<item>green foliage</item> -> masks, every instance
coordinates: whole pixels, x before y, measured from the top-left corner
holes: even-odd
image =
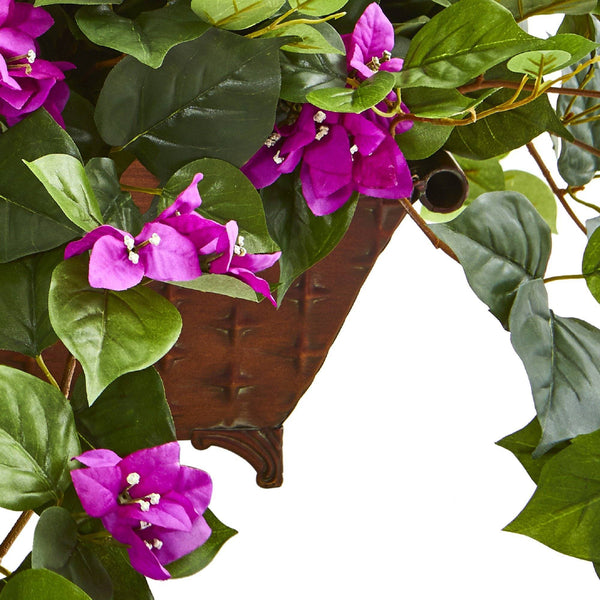
[[[446,224],[431,225],[434,232],[451,247],[458,257],[470,285],[479,298],[487,305],[494,316],[507,328],[509,315],[518,290],[523,283],[543,276],[549,258],[551,246],[551,236],[549,228],[529,201],[521,194],[506,191],[486,193],[478,198],[454,220]]]
[[[330,14],[336,12],[347,4],[348,0],[288,0],[288,3],[292,9],[296,9],[300,13],[312,16],[321,16]]]
[[[191,5],[192,10],[202,19],[215,27],[230,30],[239,30],[248,28],[272,16],[284,4],[284,0],[192,0]]]
[[[130,55],[142,63],[154,68],[160,67],[168,51],[178,44],[198,38],[209,29],[209,25],[195,16],[190,9],[188,0],[174,0],[160,9],[141,13],[137,19],[129,19],[118,15],[107,4],[79,9],[76,16],[78,25],[86,36],[93,42],[101,46],[105,46]]]
[[[600,303],[600,229],[596,228],[590,236],[583,255],[582,266],[582,272],[585,277],[586,283],[590,291],[596,300]]]
[[[33,376],[5,366],[0,366],[0,396],[2,409],[0,413],[0,506],[14,510],[25,510],[37,508],[47,502],[57,502],[62,496],[63,491],[70,482],[69,471],[70,459],[79,453],[79,445],[71,408],[65,398],[57,389]]]
[[[224,159],[238,166],[243,164],[262,144],[272,130],[280,84],[278,53],[281,40],[251,40],[214,28],[195,40],[178,45],[170,51],[159,69],[153,69],[128,56],[113,68],[106,80],[97,104],[96,119],[100,132],[107,143],[130,149],[145,166],[164,180],[180,167],[196,159],[208,157]]]
[[[49,299],[49,310],[51,323],[58,336],[69,350],[80,362],[86,376],[86,386],[89,403],[93,402],[108,385],[123,374],[143,369],[155,363],[169,350],[178,338],[181,328],[181,318],[177,310],[165,299],[155,292],[141,285],[121,292],[89,287],[87,270],[88,256],[81,255],[62,263],[55,269],[50,288]]]
[[[452,133],[454,127],[423,122],[415,121],[410,129],[400,135],[396,136],[396,140],[402,152],[407,160],[420,160],[432,156],[435,152],[443,147]]]
[[[534,79],[539,76],[554,72],[558,70],[564,65],[569,63],[571,59],[571,54],[562,50],[536,50],[522,53],[511,58],[507,63],[507,67],[511,72],[527,74]]]
[[[214,558],[226,541],[235,535],[237,531],[221,523],[208,508],[203,515],[212,531],[211,535],[205,543],[196,550],[165,566],[173,578],[180,578],[189,576],[194,574],[205,568]]]
[[[533,16],[538,15],[558,13],[571,14],[585,14],[593,11],[596,6],[596,0],[498,0],[503,6],[510,10],[516,20],[521,21]]]
[[[454,89],[440,89],[415,87],[417,88],[408,88],[402,91],[402,99],[409,107],[411,113],[417,116],[432,118],[451,117],[457,115],[461,115],[478,104],[481,100],[467,97]]]
[[[71,90],[68,102],[63,112],[63,116],[67,133],[76,144],[84,161],[96,156],[101,156],[109,153],[110,148],[101,138],[94,121],[94,107],[89,101],[78,94],[73,90]]]
[[[33,569],[47,569],[61,575],[76,585],[89,595],[92,600],[113,600],[112,584],[109,576],[98,557],[88,548],[79,541],[76,521],[66,509],[57,506],[46,509],[41,515],[35,529],[31,562]]]
[[[63,577],[46,569],[29,569],[10,579],[2,592],[2,600],[31,600],[35,598],[50,600],[58,599],[63,600],[94,600],[81,589]]]
[[[301,53],[324,53],[345,54],[343,43],[341,48],[332,45],[316,27],[304,23],[296,24],[291,24],[275,29],[262,35],[263,38],[282,37],[289,36],[299,38],[299,40],[289,42],[281,47],[282,51]]]

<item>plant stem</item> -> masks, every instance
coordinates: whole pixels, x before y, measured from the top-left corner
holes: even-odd
[[[5,575],[3,576],[7,577],[11,575],[11,571],[10,571],[1,565],[0,566],[0,574]]]
[[[47,367],[41,355],[41,354],[35,357],[36,362],[44,374],[48,381],[60,391],[61,389],[57,382]]]
[[[408,198],[403,198],[398,200],[405,210],[412,219],[423,232],[435,247],[442,250],[449,256],[456,261],[459,262],[457,256],[448,245],[435,235],[424,219],[417,212]]]
[[[566,280],[584,279],[586,275],[580,274],[573,274],[571,275],[562,275],[554,276],[543,279],[543,283],[548,283],[553,281]]]
[[[33,514],[34,514],[32,510],[28,510],[21,513],[15,524],[0,545],[0,563],[10,549],[13,544],[26,525]]]
[[[559,188],[552,177],[549,171],[532,142],[528,142],[526,146],[530,154],[537,164],[553,192],[561,204],[572,219],[585,235],[587,232],[585,225],[580,221],[567,202],[565,196],[567,192]]]
[[[600,150],[579,140],[575,139],[571,140],[565,140],[568,142],[582,149],[587,151],[596,156],[600,157]]]
[[[70,353],[65,369],[61,383],[61,390],[64,396],[68,399],[70,394],[71,386],[77,362],[76,358]]]
[[[161,195],[164,189],[158,188],[149,188],[133,186],[128,185],[121,183],[120,186],[122,191],[137,192],[149,194],[154,195]]]

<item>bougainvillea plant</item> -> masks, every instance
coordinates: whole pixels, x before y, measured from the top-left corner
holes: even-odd
[[[516,455],[538,486],[533,498],[506,529],[532,537],[565,554],[600,564],[600,332],[585,321],[553,314],[544,286],[555,279],[584,278],[593,297],[600,302],[600,219],[581,220],[579,196],[600,166],[600,77],[597,68],[600,39],[596,0],[441,0],[373,2],[361,0],[123,0],[105,4],[100,0],[0,0],[0,350],[27,358],[31,374],[8,364],[0,367],[0,508],[20,512],[11,534],[0,544],[0,600],[32,597],[89,600],[153,598],[146,580],[188,576],[204,568],[235,531],[219,521],[209,506],[213,483],[206,472],[180,465],[175,429],[161,378],[153,366],[173,347],[183,327],[178,309],[156,290],[155,282],[252,301],[266,300],[275,312],[295,279],[330,252],[344,235],[362,195],[397,201],[436,246],[462,265],[471,287],[509,334],[530,379],[536,415],[529,425],[498,442]],[[465,206],[441,219],[417,204],[421,193],[417,164],[451,152],[471,183]],[[588,239],[579,273],[546,276],[557,209],[565,210]],[[26,522],[37,512],[32,551],[12,574],[1,563]],[[540,178],[518,171],[504,174],[498,158],[525,145],[540,169]],[[532,141],[543,133],[552,137],[564,186],[557,184]],[[125,185],[121,175],[136,160],[160,182],[154,189]],[[560,15],[559,30],[542,38],[526,33],[527,19],[544,14]],[[58,343],[69,351],[65,373],[51,373],[42,354]],[[132,192],[148,194],[150,202],[133,201]]]

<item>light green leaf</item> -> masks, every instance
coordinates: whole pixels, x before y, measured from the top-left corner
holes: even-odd
[[[359,113],[374,106],[383,100],[395,86],[395,79],[394,75],[385,71],[379,71],[355,88],[324,88],[313,90],[306,95],[308,101],[318,107],[324,110],[343,113]]]
[[[85,374],[88,400],[92,403],[108,385],[123,374],[143,369],[153,364],[166,354],[178,338],[181,328],[181,318],[177,310],[165,299],[155,292],[143,286],[139,286],[120,292],[89,287],[88,279],[88,255],[81,255],[62,263],[55,269],[50,288],[49,301],[50,320],[58,336],[81,364]]]
[[[596,228],[590,236],[583,255],[582,266],[582,272],[585,277],[586,283],[591,293],[598,302],[600,302],[600,228]]]
[[[281,50],[289,52],[303,53],[338,54],[345,54],[344,50],[337,48],[330,44],[320,32],[313,26],[306,24],[290,24],[289,26],[281,27],[266,33],[260,37],[267,38],[293,36],[301,39],[297,41],[293,41],[282,46]]]
[[[313,16],[319,16],[328,15],[337,11],[345,5],[347,4],[348,0],[288,0],[288,3],[292,9],[296,9],[300,13]]]
[[[31,162],[23,161],[41,182],[67,217],[84,231],[90,231],[103,224],[103,218],[83,166],[80,161],[72,156],[64,154],[50,154]]]
[[[46,569],[29,569],[20,573],[9,581],[2,592],[2,600],[31,600],[35,598],[41,600],[92,600],[84,591],[63,577]]]
[[[402,91],[402,99],[410,108],[410,112],[417,116],[431,118],[438,118],[449,117],[462,114],[481,102],[481,99],[475,99],[465,96],[456,90],[435,88],[408,88]]]
[[[187,289],[191,289],[204,292],[216,293],[227,296],[257,302],[261,300],[262,296],[256,292],[249,286],[243,282],[229,275],[213,274],[207,273],[196,279],[184,282],[173,282],[173,284]]]
[[[141,62],[153,68],[160,67],[168,51],[173,47],[181,43],[198,38],[207,31],[210,25],[199,19],[190,9],[188,0],[173,0],[160,9],[143,12],[134,20],[123,17],[114,12],[109,5],[105,4],[95,7],[81,8],[76,15],[77,23],[85,35],[95,44],[108,47],[132,56]]]
[[[54,387],[29,374],[4,366],[0,366],[0,397],[2,409],[0,413],[0,506],[14,510],[25,510],[37,508],[47,502],[57,502],[70,481],[69,472],[70,459],[78,454],[80,450],[72,411],[65,397]]]
[[[455,219],[447,224],[431,225],[433,231],[452,248],[458,257],[471,288],[506,328],[511,308],[519,288],[523,283],[543,276],[549,258],[551,246],[551,236],[549,228],[529,201],[522,194],[501,191],[483,194]]]
[[[511,12],[517,21],[521,21],[533,16],[537,15],[558,13],[571,14],[586,14],[592,12],[596,6],[596,0],[497,0]]]
[[[230,30],[239,30],[248,28],[270,17],[283,6],[285,0],[192,0],[191,5],[192,10],[202,19],[215,27]]]
[[[538,50],[521,53],[515,56],[510,59],[507,64],[507,68],[513,72],[526,74],[533,78],[560,70],[562,66],[568,64],[571,59],[571,54],[561,50]]]
[[[600,350],[600,330],[581,320],[555,316],[548,308],[547,292],[541,279],[524,283],[518,291],[510,316],[510,327],[512,344],[525,366],[530,382],[537,414],[543,433],[540,441],[533,455],[535,459],[557,444],[581,434],[588,433],[600,428],[600,366],[596,358]]]

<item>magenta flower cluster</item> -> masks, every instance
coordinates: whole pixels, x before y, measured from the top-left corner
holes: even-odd
[[[389,120],[369,110],[359,114],[342,114],[320,110],[311,104],[304,104],[293,125],[276,125],[273,133],[262,147],[241,169],[258,189],[269,186],[283,174],[293,172],[301,161],[300,174],[303,194],[313,214],[320,216],[334,212],[346,202],[354,191],[371,196],[396,199],[410,196],[412,191],[412,178],[405,159],[389,129]],[[379,70],[401,71],[403,60],[391,56],[394,40],[394,28],[377,3],[371,3],[356,24],[353,33],[342,36],[346,48],[348,74],[358,80],[366,79]],[[396,133],[401,133],[411,127],[411,122],[403,122],[396,127]],[[397,96],[392,92],[388,99],[395,101]]]
[[[69,90],[65,82],[64,71],[73,68],[72,64],[64,62],[51,62],[38,58],[39,47],[36,40],[53,25],[53,19],[45,10],[26,3],[12,0],[0,0],[0,114],[4,116],[9,127],[14,125],[30,113],[43,106],[60,125],[65,126],[61,115],[69,96]]]
[[[281,252],[266,254],[250,254],[246,250],[236,222],[230,221],[224,225],[203,217],[194,210],[202,204],[197,185],[203,176],[199,173],[194,176],[190,185],[178,196],[173,204],[166,209],[154,220],[145,224],[140,233],[134,237],[129,233],[108,225],[103,225],[86,234],[82,239],[69,243],[65,250],[65,260],[91,249],[88,279],[92,287],[109,289],[118,291],[128,289],[140,283],[144,277],[162,281],[189,281],[202,276],[201,259],[206,263],[207,273],[230,275],[242,281],[276,305],[267,281],[254,274],[273,265],[280,258]]]
[[[173,442],[161,446],[140,450],[122,458],[110,450],[102,449],[88,451],[74,458],[87,467],[71,471],[72,481],[84,509],[90,516],[100,519],[108,532],[119,542],[126,545],[132,567],[147,577],[163,580],[171,577],[164,566],[193,551],[205,543],[212,533],[203,516],[212,495],[212,483],[209,475],[202,470],[179,465],[179,443]]]

